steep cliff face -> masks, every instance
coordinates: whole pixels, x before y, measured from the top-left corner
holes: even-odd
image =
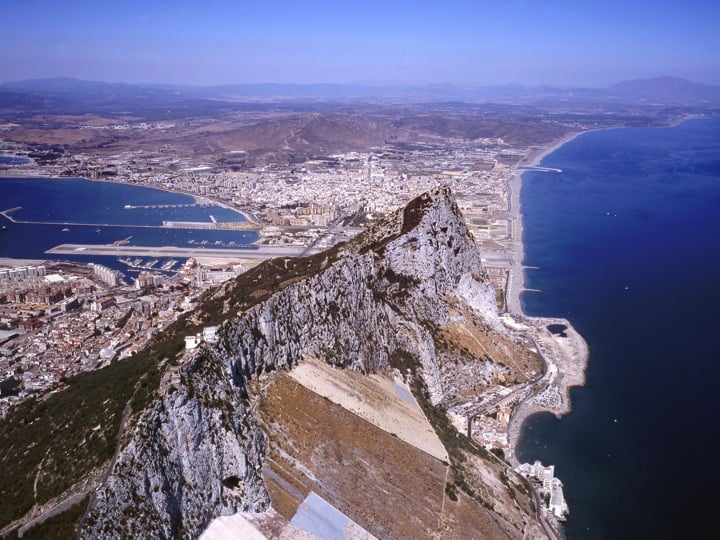
[[[169,367],[161,386],[162,396],[149,409],[142,413],[115,461],[105,482],[97,492],[82,526],[80,536],[88,538],[168,538],[197,537],[214,517],[245,511],[259,512],[269,508],[269,499],[259,475],[265,451],[264,438],[248,409],[241,405],[242,398],[224,369],[227,364],[206,348],[190,356],[181,367]]]
[[[504,331],[497,316],[493,291],[482,272],[480,254],[460,216],[449,190],[440,188],[415,199],[406,208],[346,244],[309,259],[274,259],[216,291],[197,314],[210,305],[227,313],[218,344],[185,354],[178,367],[168,367],[156,402],[138,417],[82,525],[82,537],[196,537],[214,516],[242,511],[261,511],[270,504],[259,473],[264,455],[264,440],[245,401],[247,381],[275,369],[287,369],[309,357],[365,373],[392,366],[404,371],[412,366],[424,380],[432,404],[440,404],[499,381],[527,379],[527,367],[538,362]]]
[[[320,272],[288,286],[281,292],[239,314],[224,326],[225,352],[241,377],[246,378],[274,368],[288,368],[307,357],[318,357],[330,363],[366,373],[389,366],[401,367],[403,357],[410,354],[420,360],[433,403],[439,403],[446,394],[434,342],[434,333],[450,323],[471,323],[502,334],[492,289],[484,278],[479,252],[460,216],[448,190],[438,189],[415,200],[406,208],[325,258]],[[504,372],[503,358],[494,358],[494,363]]]

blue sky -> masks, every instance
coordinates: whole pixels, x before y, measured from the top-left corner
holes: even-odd
[[[383,82],[476,84],[550,84],[564,86],[602,86],[626,79],[674,74],[697,82],[720,84],[720,1],[621,0],[588,1],[578,0],[374,1],[231,1],[225,0],[171,1],[0,0],[0,77],[1,81],[60,76],[109,81],[194,84],[273,82]]]

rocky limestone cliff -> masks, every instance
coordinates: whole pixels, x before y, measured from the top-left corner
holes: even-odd
[[[92,500],[79,534],[86,538],[170,538],[197,537],[214,517],[246,511],[257,512],[269,508],[269,498],[259,475],[265,452],[264,438],[248,409],[242,406],[240,393],[224,369],[228,364],[204,347],[190,356],[180,369],[168,368],[161,388],[161,397],[139,417],[130,436],[117,456],[108,476]]]
[[[239,314],[224,325],[224,351],[241,380],[274,368],[289,368],[306,357],[318,357],[330,363],[367,373],[389,366],[400,366],[403,356],[409,353],[420,360],[433,404],[439,403],[445,394],[433,338],[434,331],[453,322],[464,321],[467,314],[475,315],[489,331],[503,333],[497,314],[494,292],[483,275],[479,251],[469,233],[447,189],[438,189],[415,200],[405,209],[325,257],[317,274],[288,286],[281,292]]]
[[[269,502],[259,474],[264,454],[264,440],[244,400],[247,380],[275,369],[287,369],[309,357],[365,373],[391,366],[403,370],[417,366],[434,405],[476,387],[478,378],[488,384],[509,379],[522,380],[527,377],[516,360],[524,354],[499,323],[493,291],[483,273],[479,253],[447,188],[439,188],[412,201],[407,207],[351,241],[308,259],[274,259],[218,289],[206,304],[221,307],[227,318],[220,331],[218,344],[185,354],[178,367],[169,367],[155,403],[138,417],[82,525],[81,537],[196,537],[214,516],[241,511],[262,511]]]

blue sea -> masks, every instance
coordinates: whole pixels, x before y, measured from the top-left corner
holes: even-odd
[[[30,160],[26,158],[12,156],[0,155],[0,165],[20,165],[25,164],[30,162]]]
[[[0,178],[0,211],[12,210],[9,215],[15,220],[36,223],[14,223],[0,216],[0,225],[7,227],[6,231],[0,233],[0,257],[36,259],[59,259],[101,263],[124,272],[128,267],[119,263],[117,257],[56,255],[45,254],[46,250],[63,243],[92,244],[108,244],[131,237],[127,245],[226,248],[244,247],[257,240],[257,234],[249,231],[229,231],[162,228],[162,221],[187,221],[210,222],[212,216],[219,222],[243,221],[244,217],[236,211],[216,206],[203,207],[195,205],[193,197],[149,188],[75,178],[49,179],[15,178]],[[163,205],[184,205],[172,208],[157,208]],[[158,259],[158,269],[167,259]],[[126,205],[141,207],[127,210]]]
[[[627,128],[585,133],[546,157],[540,165],[562,169],[561,173],[525,172],[520,195],[524,217],[525,264],[541,268],[527,271],[526,286],[543,292],[522,294],[524,310],[530,315],[567,317],[588,342],[591,351],[586,386],[572,391],[572,413],[559,421],[546,412],[529,418],[517,449],[520,460],[556,464],[556,475],[562,479],[571,514],[564,531],[568,539],[714,538],[720,486],[714,465],[720,456],[719,388],[720,384],[720,158],[720,119],[691,119],[674,127],[653,129]]]

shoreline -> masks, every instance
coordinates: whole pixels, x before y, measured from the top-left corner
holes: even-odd
[[[512,224],[511,256],[512,262],[509,272],[505,296],[507,313],[525,316],[520,297],[521,293],[525,290],[525,271],[527,267],[523,264],[525,256],[523,237],[523,222],[521,208],[520,195],[522,187],[522,175],[527,171],[518,169],[521,167],[536,167],[548,155],[579,136],[592,130],[587,131],[571,132],[545,147],[535,147],[516,165],[508,182],[508,211],[511,216]]]
[[[508,212],[511,216],[512,230],[511,251],[512,263],[509,273],[505,296],[506,311],[511,314],[515,314],[525,317],[520,296],[525,289],[525,269],[530,267],[524,266],[523,262],[525,257],[523,237],[523,222],[521,209],[520,194],[522,187],[522,175],[528,170],[521,170],[520,167],[538,167],[544,158],[578,137],[586,133],[616,129],[624,129],[629,126],[615,126],[569,132],[545,146],[538,146],[530,147],[529,151],[515,166],[512,175],[508,181]],[[675,127],[686,121],[698,118],[707,118],[704,114],[683,116],[663,126],[648,126],[648,129],[662,129]]]
[[[512,217],[512,234],[511,247],[512,263],[509,270],[505,296],[507,312],[531,327],[530,338],[543,361],[544,373],[531,385],[541,390],[532,392],[514,408],[508,426],[508,443],[511,450],[510,460],[514,467],[520,464],[516,456],[516,448],[529,417],[537,413],[548,412],[559,418],[571,411],[570,388],[584,385],[589,352],[587,344],[568,319],[547,317],[530,317],[524,312],[521,296],[525,289],[525,271],[528,267],[524,265],[525,254],[523,236],[523,221],[520,197],[523,171],[518,167],[537,167],[546,156],[583,134],[593,130],[568,133],[545,147],[535,147],[517,164],[508,183],[509,195],[508,210]],[[546,327],[551,324],[561,324],[567,327],[565,337],[554,336]]]

